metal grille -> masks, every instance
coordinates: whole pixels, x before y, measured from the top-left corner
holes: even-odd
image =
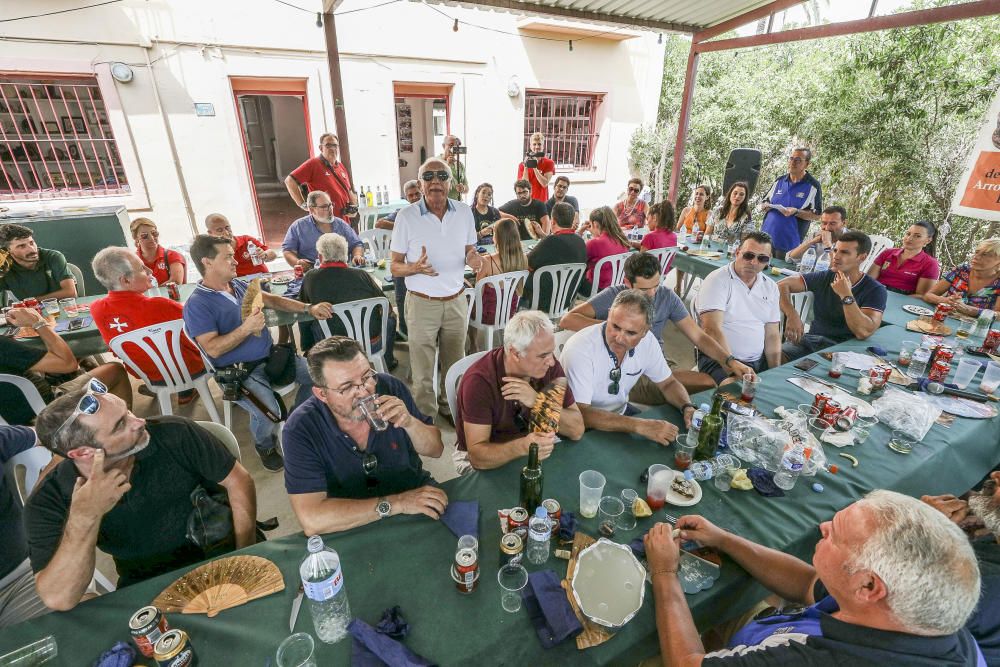
[[[53,78],[47,79],[0,74],[0,200],[39,199],[126,194],[130,192],[120,155],[111,131],[104,102],[95,77]]]
[[[540,132],[545,135],[545,151],[555,161],[557,169],[588,170],[593,169],[593,154],[598,136],[596,129],[596,116],[603,96],[594,94],[557,94],[527,91],[525,100],[524,149],[526,153],[531,133]]]

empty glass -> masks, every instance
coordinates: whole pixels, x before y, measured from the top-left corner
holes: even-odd
[[[465,549],[473,549],[478,555],[478,545],[479,547],[478,539],[472,535],[462,535],[457,542],[456,552]]]
[[[619,498],[612,496],[605,496],[601,498],[599,505],[598,518],[599,531],[602,535],[610,538],[619,526],[624,512],[624,504]]]
[[[966,389],[979,370],[981,364],[978,360],[964,359],[960,359],[953,380],[959,389]]]
[[[599,503],[606,483],[605,477],[599,472],[592,470],[587,470],[580,474],[580,513],[583,518],[592,518],[597,515]]]
[[[908,434],[900,430],[894,430],[888,444],[889,448],[901,454],[910,454],[915,444],[915,440]]]
[[[508,563],[499,568],[497,577],[501,592],[501,603],[504,610],[510,613],[514,613],[520,610],[522,602],[520,591],[526,586],[528,579],[528,574],[526,569],[519,564]]]
[[[278,667],[317,667],[314,654],[315,646],[313,637],[307,633],[295,633],[282,641],[277,650],[276,656]]]
[[[32,667],[45,664],[58,655],[58,649],[55,637],[51,635],[10,652],[0,657],[0,667]]]
[[[855,444],[863,444],[869,436],[871,431],[878,423],[878,419],[874,416],[870,417],[865,417],[857,416],[852,429],[852,434]]]
[[[620,495],[624,508],[618,527],[623,530],[631,530],[635,528],[637,522],[634,510],[634,504],[638,497],[637,492],[633,489],[624,489]]]

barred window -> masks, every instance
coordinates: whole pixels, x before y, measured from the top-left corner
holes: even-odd
[[[0,74],[0,200],[51,199],[67,197],[119,195],[130,193],[122,161],[109,124],[106,108],[95,76],[82,76],[48,78]]]
[[[594,168],[593,159],[595,146],[599,135],[597,131],[597,111],[604,97],[600,94],[560,93],[548,91],[526,91],[524,125],[524,150],[528,151],[530,135],[538,131],[545,135],[545,150],[555,163],[558,170],[589,170]]]

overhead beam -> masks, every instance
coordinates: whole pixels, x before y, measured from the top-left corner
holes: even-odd
[[[769,16],[794,6],[802,4],[804,0],[775,0],[762,6],[695,33],[693,37],[693,42],[703,42],[747,24]]]
[[[435,4],[458,5],[475,8],[490,8],[534,16],[555,17],[573,20],[627,26],[649,30],[659,30],[693,34],[699,30],[700,26],[676,22],[654,20],[646,17],[631,17],[599,12],[575,9],[517,0],[475,0],[477,1],[439,2]]]
[[[711,42],[696,42],[693,47],[698,53],[702,53],[760,46],[900,28],[981,17],[1000,14],[1000,0],[978,0],[973,2],[862,19],[738,38],[725,39]]]

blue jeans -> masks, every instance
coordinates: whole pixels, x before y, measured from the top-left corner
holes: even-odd
[[[275,424],[246,397],[234,402],[250,414],[250,428],[255,447],[262,452],[274,448],[280,424]],[[265,373],[265,363],[260,363],[242,383],[258,400],[276,414],[280,414],[274,394]],[[296,373],[295,382],[299,384],[293,410],[312,395],[311,391],[313,384],[309,376],[305,359],[295,354]]]

